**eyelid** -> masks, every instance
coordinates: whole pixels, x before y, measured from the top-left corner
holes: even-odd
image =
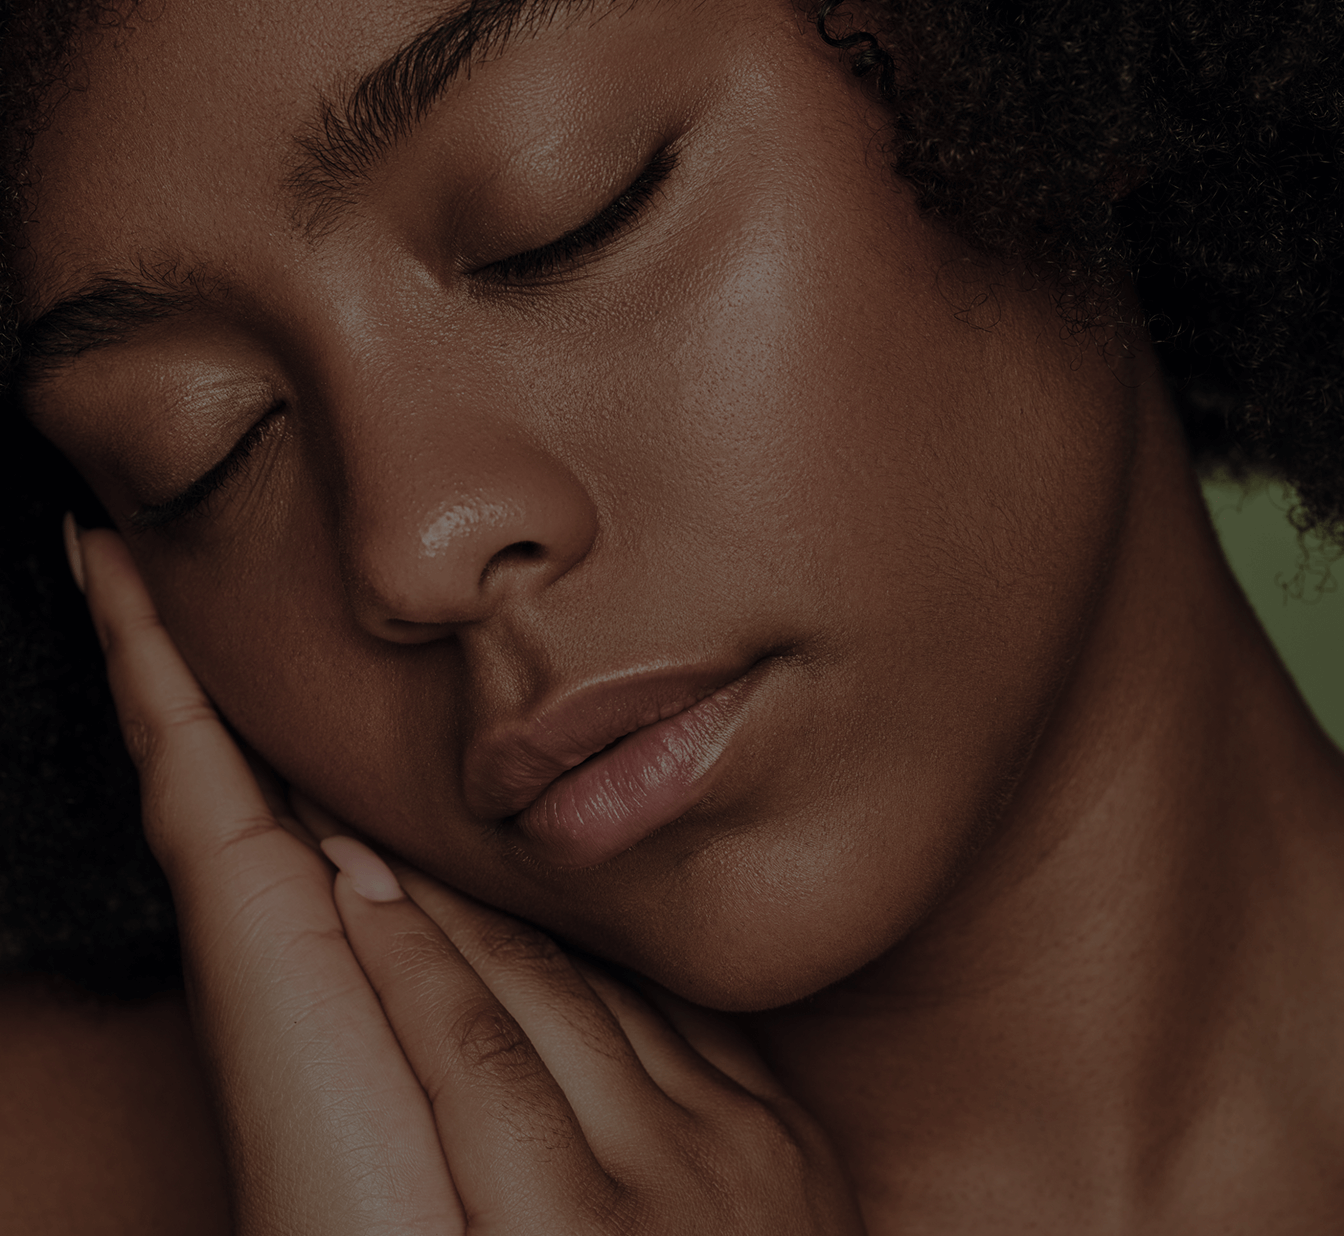
[[[637,220],[655,193],[675,169],[679,157],[673,146],[667,145],[658,150],[629,185],[592,217],[551,242],[498,260],[471,272],[472,276],[484,282],[508,285],[512,283],[537,280],[584,255],[599,250]]]
[[[211,497],[237,476],[248,459],[274,428],[276,416],[286,407],[284,401],[277,401],[240,437],[225,457],[175,495],[160,503],[144,504],[132,513],[128,521],[130,528],[137,532],[164,529],[184,521],[203,507]]]
[[[599,249],[635,222],[654,194],[673,171],[679,158],[671,143],[659,149],[626,188],[589,219],[550,243],[493,262],[470,273],[484,282],[507,286],[515,281],[535,281],[582,256]],[[284,403],[280,401],[272,405],[235,444],[226,456],[177,494],[160,503],[143,504],[127,520],[133,531],[163,530],[181,522],[197,512],[242,469],[249,457],[268,435]]]

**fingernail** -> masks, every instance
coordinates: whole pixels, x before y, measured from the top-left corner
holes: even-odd
[[[80,542],[80,530],[71,512],[67,511],[64,516],[63,525],[64,542],[69,566],[74,580],[81,593],[86,593],[86,586],[82,550]]]
[[[355,891],[367,899],[376,902],[390,902],[404,898],[405,894],[389,867],[369,847],[349,836],[339,835],[322,839],[320,846],[326,857],[346,875]]]

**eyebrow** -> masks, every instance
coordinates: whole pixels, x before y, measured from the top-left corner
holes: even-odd
[[[560,13],[598,7],[602,0],[467,0],[415,36],[335,98],[321,97],[315,120],[295,138],[295,158],[284,183],[297,208],[295,222],[310,238],[324,233],[353,202],[353,189],[368,178],[380,159],[421,121],[457,75],[488,54],[500,52],[516,36],[545,26]],[[17,348],[5,376],[19,388],[84,352],[121,343],[138,331],[203,303],[206,298],[193,273],[161,275],[143,272],[143,281],[99,275],[19,329]]]
[[[156,276],[145,273],[143,283],[117,277],[96,277],[74,294],[62,300],[30,322],[19,325],[17,350],[10,372],[20,385],[33,381],[64,362],[90,350],[122,342],[136,332],[205,300],[193,277]]]
[[[542,28],[562,12],[596,7],[598,0],[469,0],[415,36],[334,100],[322,98],[315,121],[296,140],[296,158],[285,184],[298,209],[296,221],[307,236],[322,236],[352,202],[352,192],[396,143],[410,134],[462,70],[492,53],[497,53],[520,34]]]

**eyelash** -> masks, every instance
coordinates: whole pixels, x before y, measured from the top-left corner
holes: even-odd
[[[631,184],[595,216],[551,243],[498,260],[473,272],[475,278],[488,282],[508,285],[539,281],[573,263],[579,258],[602,247],[632,225],[642,214],[655,193],[676,167],[677,155],[671,147],[660,149]]]
[[[277,402],[240,438],[226,457],[178,494],[161,503],[141,505],[129,518],[129,525],[136,532],[163,529],[182,522],[202,509],[213,495],[224,487],[239,474],[248,459],[274,428],[275,418],[284,408],[283,402]]]
[[[677,164],[677,154],[668,146],[658,151],[633,182],[598,214],[551,243],[499,260],[471,273],[486,282],[510,285],[539,281],[601,247],[634,224]],[[135,531],[161,530],[180,523],[203,508],[210,498],[237,476],[252,453],[263,442],[284,404],[277,403],[243,435],[225,458],[177,495],[161,503],[141,506],[130,516],[129,525]]]

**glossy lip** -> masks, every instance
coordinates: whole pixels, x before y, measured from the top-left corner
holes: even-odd
[[[589,866],[616,855],[686,811],[707,789],[707,777],[733,735],[751,689],[761,676],[762,659],[746,663],[667,668],[611,678],[567,692],[521,722],[501,726],[473,741],[464,758],[464,789],[468,808],[480,816],[513,820],[546,860],[561,866]]]

